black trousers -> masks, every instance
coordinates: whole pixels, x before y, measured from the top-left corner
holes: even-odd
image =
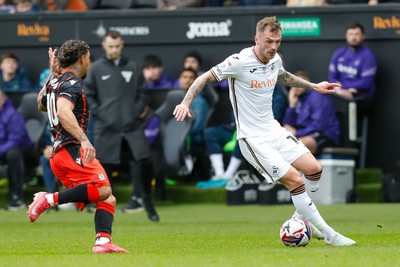
[[[121,167],[128,164],[131,181],[133,187],[133,191],[132,195],[138,198],[142,198],[144,194],[150,195],[152,187],[151,186],[151,181],[154,175],[152,163],[150,158],[145,158],[140,160],[136,160],[133,155],[128,144],[127,144],[125,140],[121,143]],[[109,177],[112,171],[116,167],[115,165],[103,164],[104,167]]]
[[[0,158],[0,164],[4,166],[3,170],[7,170],[6,171],[5,175],[7,175],[9,181],[8,185],[9,199],[14,199],[23,200],[23,188],[25,180],[25,168],[24,153],[24,149],[18,148],[11,148],[5,155]]]

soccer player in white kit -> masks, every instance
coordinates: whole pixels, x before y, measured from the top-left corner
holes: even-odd
[[[325,94],[334,93],[339,84],[326,82],[312,83],[298,77],[285,70],[282,65],[282,61],[277,52],[282,40],[282,30],[276,17],[266,17],[258,22],[256,28],[255,45],[230,56],[197,78],[188,91],[181,104],[177,105],[173,113],[177,121],[183,121],[187,116],[191,117],[189,108],[194,98],[208,82],[220,81],[228,77],[230,94],[230,100],[234,111],[237,130],[237,137],[241,151],[245,158],[250,163],[271,183],[277,180],[290,191],[292,200],[296,210],[295,215],[304,218],[310,222],[314,230],[319,233],[328,245],[339,246],[350,246],[356,244],[356,242],[338,233],[325,222],[307,193],[305,183],[306,182],[312,192],[317,190],[322,171],[322,167],[309,150],[275,120],[272,111],[272,96],[275,85],[278,81],[284,85],[311,88],[317,92]],[[304,181],[299,171],[305,175]]]

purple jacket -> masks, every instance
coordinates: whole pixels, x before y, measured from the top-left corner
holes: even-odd
[[[170,89],[174,88],[175,85],[175,81],[164,74],[162,74],[159,80],[152,82],[146,81],[146,87],[151,90],[154,89]]]
[[[283,123],[283,124],[287,124],[295,128],[297,137],[301,137],[309,135],[313,133],[318,132],[328,137],[337,144],[339,143],[340,134],[340,130],[334,107],[329,97],[308,89],[304,94],[300,96],[297,104],[295,108],[287,107]]]
[[[354,51],[348,46],[337,49],[331,59],[329,66],[329,73],[328,78],[329,82],[339,82],[342,84],[342,88],[355,88],[360,92],[359,96],[355,95],[355,100],[360,100],[366,98],[372,98],[375,93],[375,79],[377,68],[377,63],[374,54],[365,46],[362,45]]]
[[[0,111],[0,156],[4,156],[9,150],[16,147],[25,148],[29,148],[33,146],[32,142],[29,137],[25,128],[25,122],[23,116],[16,110],[12,104],[11,100],[6,99],[4,104]]]

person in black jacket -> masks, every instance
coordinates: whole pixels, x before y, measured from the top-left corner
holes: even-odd
[[[121,211],[129,213],[145,208],[151,221],[159,221],[159,217],[154,209],[151,199],[151,189],[152,167],[150,159],[150,151],[143,130],[143,119],[145,115],[145,108],[149,102],[140,68],[135,62],[122,55],[124,41],[120,33],[116,31],[109,31],[103,36],[102,46],[105,52],[105,56],[94,62],[91,67],[85,80],[85,87],[89,105],[92,114],[95,119],[94,134],[94,143],[97,153],[97,157],[106,168],[117,165],[121,165],[122,161],[128,159],[134,189],[132,198]]]

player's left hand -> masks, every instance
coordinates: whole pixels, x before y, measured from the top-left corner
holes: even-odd
[[[191,118],[192,116],[189,110],[189,106],[181,103],[182,104],[180,104],[176,106],[174,111],[173,112],[173,116],[175,116],[176,120],[179,121],[183,121],[187,116]]]
[[[59,73],[60,69],[59,68],[59,64],[57,58],[57,50],[55,47],[54,49],[50,47],[49,46],[48,52],[49,60],[49,64],[50,70],[54,73]]]
[[[331,94],[335,93],[336,88],[340,88],[342,86],[338,83],[331,83],[324,81],[314,85],[313,88],[316,91],[322,94]]]

